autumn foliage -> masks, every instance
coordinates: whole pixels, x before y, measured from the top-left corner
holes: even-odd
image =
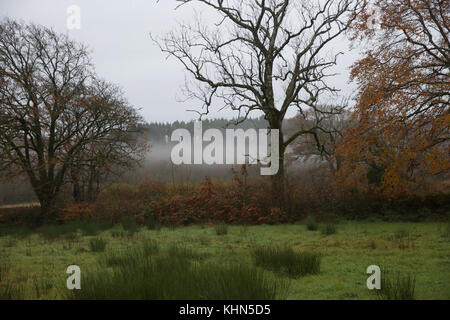
[[[95,203],[74,203],[62,209],[58,221],[85,220],[100,220],[113,225],[125,220],[132,220],[139,224],[144,225],[150,220],[154,220],[163,225],[186,225],[204,223],[255,224],[266,224],[281,223],[290,221],[286,212],[271,206],[270,189],[270,184],[247,184],[247,170],[244,165],[240,170],[235,171],[234,179],[232,183],[220,182],[214,182],[208,178],[198,184],[174,185],[155,182],[146,182],[138,186],[123,184],[114,184],[104,189]]]
[[[353,119],[354,126],[346,132],[346,138],[337,153],[345,158],[344,165],[338,176],[340,181],[360,189],[372,189],[390,197],[411,194],[418,190],[427,176],[447,175],[450,168],[449,148],[450,126],[449,99],[450,95],[450,46],[449,42],[450,10],[449,1],[421,0],[382,0],[374,3],[367,3],[353,27],[353,40],[366,42],[369,48],[361,59],[352,66],[351,78],[357,83],[358,89]]]

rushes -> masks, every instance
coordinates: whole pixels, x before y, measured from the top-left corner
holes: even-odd
[[[93,252],[102,252],[105,250],[107,243],[104,239],[100,238],[93,238],[89,240],[89,247],[92,253]]]
[[[270,276],[262,270],[249,266],[241,264],[227,264],[220,266],[216,264],[206,264],[198,267],[195,272],[198,290],[201,298],[211,300],[244,300],[253,299],[264,300],[281,299],[285,298],[289,287],[289,281]]]
[[[327,235],[336,234],[337,230],[336,229],[336,225],[332,223],[327,223],[321,227],[321,232],[323,235]]]
[[[135,262],[146,264],[151,257],[153,255],[159,252],[159,246],[157,242],[153,241],[150,241],[138,246],[121,251],[111,251],[100,256],[99,260],[100,266],[105,267],[121,267],[129,265],[134,261]]]
[[[285,297],[289,283],[288,280],[276,278],[255,267],[238,264],[227,264],[211,263],[205,264],[191,263],[190,259],[199,255],[191,251],[173,247],[157,253],[154,246],[150,245],[146,247],[139,247],[115,254],[111,253],[102,257],[100,261],[100,266],[107,265],[113,269],[100,268],[96,271],[86,274],[83,289],[68,292],[67,297],[71,299],[178,299],[272,299]]]
[[[318,224],[315,218],[316,217],[308,216],[305,222],[306,224],[307,230],[311,231],[315,231],[318,230]]]
[[[275,272],[292,278],[296,278],[304,276],[308,274],[316,274],[320,272],[320,268],[321,258],[320,254],[309,252],[296,252],[291,247],[264,246],[260,247],[257,247],[252,250],[252,256],[256,265]]]
[[[394,274],[387,269],[383,269],[381,276],[381,289],[377,291],[379,298],[385,300],[415,300],[415,287],[416,281],[415,276],[408,273],[404,274],[398,272]]]
[[[394,244],[400,249],[402,250],[409,249],[414,249],[415,247],[415,243],[410,231],[405,229],[399,229],[394,233],[393,240]]]
[[[217,235],[226,235],[228,232],[228,227],[227,225],[223,223],[218,223],[220,224],[215,224],[214,227],[216,234]]]
[[[0,284],[5,281],[7,275],[10,269],[10,265],[9,261],[0,261]]]

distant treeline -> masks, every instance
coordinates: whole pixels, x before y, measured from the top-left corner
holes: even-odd
[[[193,133],[194,125],[194,120],[186,122],[184,121],[176,121],[172,123],[167,123],[151,122],[145,125],[144,129],[147,137],[151,142],[159,144],[160,143],[166,143],[166,139],[170,140],[171,135],[174,130],[181,128],[186,129]],[[263,116],[258,118],[240,119],[227,119],[223,118],[213,119],[206,119],[202,120],[202,127],[204,131],[210,128],[213,128],[221,130],[236,128],[241,128],[245,130],[250,128],[259,129],[263,129],[268,128],[268,123]]]

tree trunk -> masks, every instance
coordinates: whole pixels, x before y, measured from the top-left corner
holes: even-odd
[[[273,129],[279,130],[279,169],[276,174],[271,176],[272,200],[273,206],[282,209],[285,207],[285,175],[284,158],[285,150],[284,139],[282,129],[282,119],[274,118],[269,119],[270,128]]]
[[[87,201],[91,202],[95,200],[97,196],[97,188],[95,187],[96,181],[98,184],[98,175],[95,166],[91,166],[89,170],[90,170],[88,182],[87,193],[87,198],[86,196]]]
[[[41,215],[40,222],[45,223],[49,221],[54,218],[56,213],[54,199],[55,201],[55,196],[44,195],[42,195],[37,198],[39,198],[40,206],[40,211]]]
[[[83,197],[83,191],[80,182],[80,178],[79,169],[74,166],[72,166],[71,171],[70,169],[72,184],[72,188],[73,200],[76,202],[81,202]]]
[[[76,180],[74,181],[73,182],[73,198],[75,202],[80,202],[82,201],[82,197],[81,195],[82,193],[79,182],[80,181]]]

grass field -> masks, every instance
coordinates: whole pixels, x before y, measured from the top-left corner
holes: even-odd
[[[115,253],[131,252],[144,244],[155,244],[159,255],[171,255],[171,248],[183,248],[191,257],[194,264],[206,266],[211,264],[224,265],[238,264],[252,266],[253,270],[261,270],[268,279],[278,279],[288,285],[285,294],[275,298],[298,299],[377,299],[378,295],[366,288],[366,268],[370,265],[376,265],[394,272],[415,276],[415,299],[450,299],[450,227],[448,223],[342,222],[334,226],[319,225],[318,230],[309,230],[305,224],[249,226],[198,226],[163,228],[159,230],[149,230],[143,227],[120,225],[108,229],[96,224],[73,224],[58,226],[47,226],[31,231],[21,227],[0,226],[0,298],[14,298],[37,299],[60,299],[68,297],[66,268],[73,263],[81,268],[82,278],[81,282],[82,290],[88,286],[89,275],[101,272],[107,277],[113,265],[104,262],[113,259]],[[296,277],[278,273],[256,265],[251,252],[264,246],[269,247],[276,246],[290,248],[295,252],[310,252],[319,254],[321,258],[320,271]],[[201,276],[205,269],[196,276]],[[167,274],[168,279],[174,275]]]

